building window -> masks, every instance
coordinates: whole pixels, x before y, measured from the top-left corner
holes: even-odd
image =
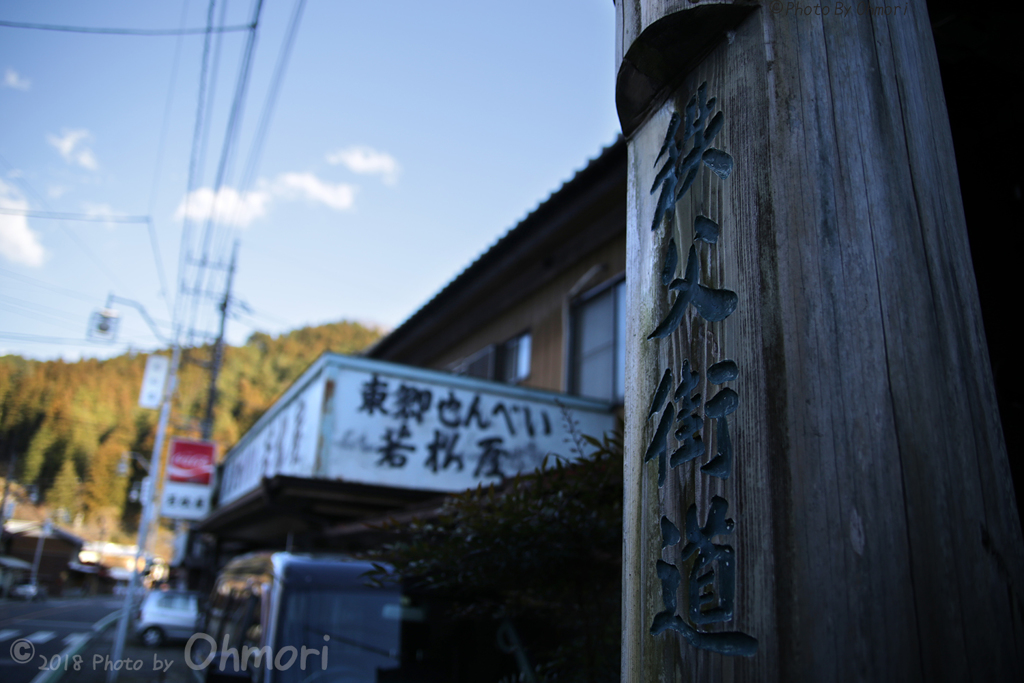
[[[531,332],[525,332],[501,344],[491,344],[454,365],[451,369],[455,374],[514,383],[519,383],[529,377],[531,364]]]
[[[452,368],[452,372],[456,374],[485,379],[492,379],[495,377],[496,359],[496,346],[491,344],[458,363]]]
[[[620,403],[624,400],[625,358],[625,280],[620,280],[611,285],[605,284],[587,293],[572,309],[571,351],[571,392],[584,396]]]
[[[507,341],[501,345],[498,357],[500,362],[498,379],[511,383],[518,383],[528,378],[530,374],[531,358],[531,335],[528,331]]]

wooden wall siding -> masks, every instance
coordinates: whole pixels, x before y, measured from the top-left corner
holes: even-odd
[[[941,86],[924,3],[916,3],[906,16],[797,16],[754,11],[687,72],[628,140],[627,287],[628,296],[622,681],[1004,681],[1024,679],[1024,551],[987,358]],[[679,614],[686,616],[688,563],[679,563],[679,546],[662,549],[661,517],[666,514],[684,534],[685,510],[695,502],[702,525],[714,494],[726,498],[736,530],[715,542],[733,545],[737,559],[735,617],[709,631],[741,631],[759,640],[754,657],[732,657],[696,649],[673,631],[651,637],[652,619],[665,605],[655,565],[659,558],[680,565]],[[642,462],[659,421],[647,413],[666,366],[677,381],[685,358],[703,378],[696,392],[709,399],[719,388],[707,385],[706,369],[723,358],[737,361],[739,409],[728,418],[734,455],[733,476],[723,481],[698,471],[716,452],[715,420],[705,420],[706,457],[670,470],[660,488],[656,461]],[[705,168],[677,206],[672,228],[651,230],[658,194],[650,195],[657,156],[673,111],[680,112],[704,81],[726,123],[713,144],[733,156],[735,171],[724,181]],[[721,224],[719,243],[700,246],[701,284],[738,293],[737,310],[724,321],[707,323],[690,308],[677,332],[665,339],[646,340],[674,300],[659,278],[669,239],[679,244],[681,278],[698,213]],[[618,0],[620,38],[623,23],[673,4]]]
[[[603,263],[608,266],[599,277],[594,280],[593,287],[625,270],[626,239],[624,229],[612,239],[591,249],[589,254],[551,280],[540,289],[504,311],[494,319],[480,327],[430,361],[429,368],[445,369],[490,344],[503,342],[528,328],[533,333],[532,346],[531,375],[523,386],[558,391],[563,390],[563,347],[565,340],[562,319],[563,302],[570,289],[594,265]]]
[[[562,349],[563,339],[561,310],[553,307],[537,314],[532,330],[531,369],[530,376],[523,384],[528,387],[556,391],[562,390]]]

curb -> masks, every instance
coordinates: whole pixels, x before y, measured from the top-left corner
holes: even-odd
[[[57,655],[60,659],[70,659],[77,655],[91,643],[93,639],[105,631],[121,615],[121,610],[117,610],[93,624],[90,631],[76,642],[72,643]],[[60,667],[50,670],[42,671],[33,678],[31,683],[56,683],[66,671]]]

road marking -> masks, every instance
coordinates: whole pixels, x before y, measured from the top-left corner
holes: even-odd
[[[67,646],[77,645],[82,639],[88,637],[89,634],[80,632],[76,633],[72,633],[65,636],[63,640],[63,644]]]
[[[26,637],[26,640],[35,644],[43,644],[53,639],[56,634],[52,631],[38,631]]]
[[[56,618],[44,619],[20,620],[10,625],[19,627],[23,630],[53,630],[66,631],[69,629],[85,630],[91,627],[93,622],[64,620]]]
[[[20,630],[14,629],[5,629],[0,631],[0,642],[2,642],[15,637],[20,633]]]

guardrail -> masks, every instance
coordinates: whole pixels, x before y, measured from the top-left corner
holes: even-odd
[[[74,642],[70,643],[58,656],[62,660],[68,660],[72,659],[88,646],[93,640],[113,624],[120,616],[122,610],[118,610],[92,624],[90,631]],[[66,671],[60,666],[40,672],[32,679],[31,683],[56,683]]]

